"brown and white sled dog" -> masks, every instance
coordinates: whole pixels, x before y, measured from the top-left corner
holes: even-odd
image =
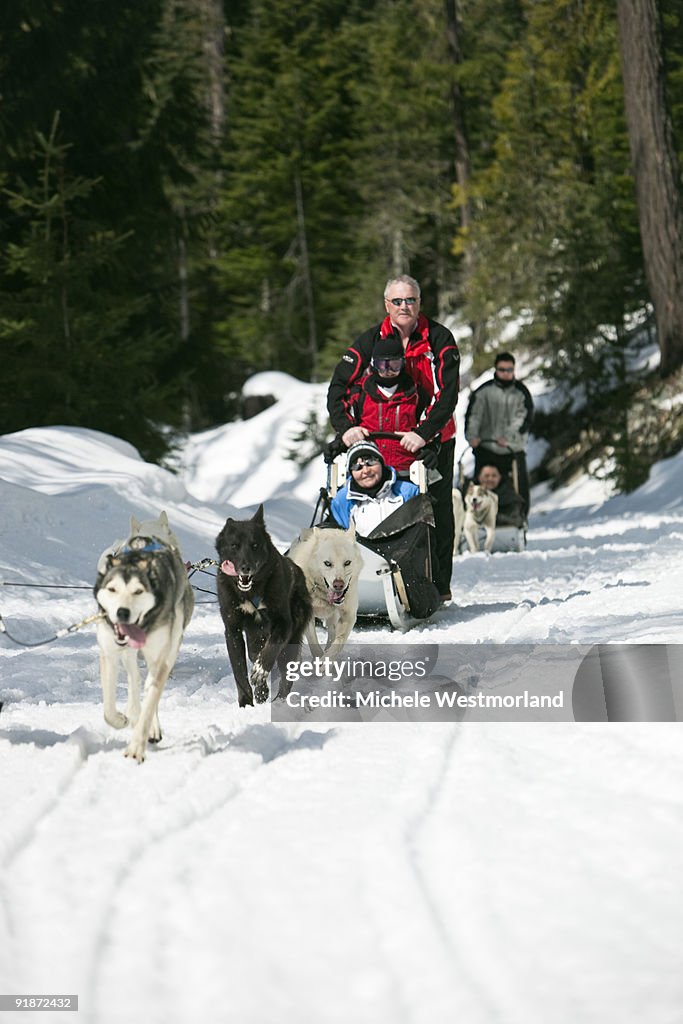
[[[485,530],[485,537],[484,550],[491,552],[495,537],[496,521],[498,509],[498,496],[493,492],[471,481],[464,495],[465,516],[464,517],[463,530],[470,552],[479,552],[479,531],[482,526]]]
[[[305,529],[289,551],[289,557],[302,569],[313,606],[313,616],[306,629],[306,637],[313,656],[328,654],[333,657],[341,652],[355,624],[358,607],[358,580],[362,565],[362,556],[355,538],[355,531],[352,527],[349,531],[330,528]],[[315,623],[318,618],[326,627],[327,634],[324,649],[318,639]]]
[[[161,738],[158,710],[161,693],[176,661],[184,632],[193,612],[194,598],[175,535],[170,530],[166,513],[162,512],[158,519],[141,523],[132,517],[130,536],[125,540],[116,542],[99,557],[94,594],[103,616],[97,627],[105,720],[116,729],[132,725],[132,735],[125,754],[141,763],[145,757],[147,742],[158,742]],[[120,664],[125,668],[128,682],[128,701],[124,714],[116,709],[116,689]],[[138,653],[142,654],[148,669],[141,703]]]

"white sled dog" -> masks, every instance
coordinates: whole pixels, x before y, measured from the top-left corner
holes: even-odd
[[[99,557],[94,594],[99,607],[104,614],[97,627],[105,720],[114,728],[133,727],[131,738],[125,753],[140,763],[144,760],[148,740],[154,744],[161,739],[158,706],[163,689],[177,658],[184,631],[193,613],[194,597],[176,537],[170,529],[166,513],[162,512],[158,519],[144,522],[132,518],[130,535],[126,540],[118,541]],[[120,662],[124,666],[128,681],[128,701],[124,714],[116,709],[116,690]],[[137,658],[140,651],[148,669],[142,704],[140,698],[140,676]]]
[[[358,580],[362,564],[362,556],[355,538],[355,529],[345,530],[330,528],[312,528],[303,531],[288,553],[288,557],[302,569],[313,606],[313,616],[306,629],[306,637],[313,656],[329,655],[335,657],[341,652],[355,623],[358,609]],[[315,622],[316,618],[322,620],[326,627],[327,636],[324,649],[318,639]]]
[[[470,552],[479,552],[479,529],[484,526],[485,532],[484,550],[490,552],[494,543],[498,505],[498,496],[493,492],[471,481],[464,495],[465,516],[464,517],[463,530]]]

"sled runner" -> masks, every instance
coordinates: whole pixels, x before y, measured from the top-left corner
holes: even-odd
[[[432,502],[427,495],[427,478],[424,463],[418,460],[410,465],[410,480],[419,487],[420,494],[406,502],[384,520],[366,537],[356,536],[363,558],[358,587],[359,600],[358,617],[388,617],[393,628],[404,631],[429,617],[440,605],[438,593],[431,578],[431,536],[434,530]],[[317,525],[334,527],[334,520],[324,521],[331,501],[347,477],[346,453],[333,443],[324,455],[327,466],[327,486],[321,490],[321,499],[314,515],[314,522],[321,503],[322,509]],[[368,440],[384,437],[394,438],[400,436],[390,433],[370,434]]]

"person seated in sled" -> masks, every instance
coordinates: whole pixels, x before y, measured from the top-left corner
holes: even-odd
[[[365,435],[385,432],[405,435],[416,430],[431,401],[429,394],[421,384],[415,382],[406,371],[403,347],[399,338],[392,334],[378,340],[373,350],[370,365],[349,407],[349,413]],[[374,439],[386,465],[394,468],[399,476],[408,476],[411,463],[415,460],[416,454],[406,449],[401,443],[402,437],[391,438],[378,437]],[[439,445],[439,434],[427,443],[420,455],[428,469],[436,465]],[[356,436],[352,428],[343,435],[342,440],[348,444],[350,436]]]
[[[476,479],[480,485],[495,493],[498,497],[498,512],[496,522],[498,526],[510,526],[521,527],[525,524],[524,505],[524,499],[515,489],[509,477],[504,477],[496,466],[490,465],[483,465]]]
[[[330,510],[335,522],[346,530],[352,523],[360,537],[367,537],[376,526],[406,502],[420,493],[418,487],[409,481],[398,478],[396,470],[387,465],[377,443],[370,441],[361,441],[351,446],[347,458],[348,480],[331,501]]]
[[[331,502],[330,510],[335,523],[346,529],[354,525],[360,543],[379,554],[392,564],[398,566],[407,592],[411,613],[417,618],[426,618],[438,608],[442,600],[437,587],[429,576],[431,554],[430,531],[435,526],[431,499],[413,483],[399,478],[395,469],[386,464],[378,447],[374,442],[362,441],[351,446],[348,453],[348,480]]]

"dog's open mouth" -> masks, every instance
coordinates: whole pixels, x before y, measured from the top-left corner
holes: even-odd
[[[334,585],[331,588],[328,583],[328,599],[331,605],[339,605],[343,603],[349,588],[350,582],[343,589]]]
[[[146,633],[142,628],[136,625],[128,623],[114,623],[114,630],[117,642],[121,645],[127,645],[133,648],[138,649],[143,647],[146,641]]]
[[[232,577],[236,577],[237,585],[240,591],[244,592],[248,592],[252,589],[253,583],[253,577],[249,574],[239,574],[235,566],[230,560],[226,559],[221,563],[220,568],[223,573]]]

